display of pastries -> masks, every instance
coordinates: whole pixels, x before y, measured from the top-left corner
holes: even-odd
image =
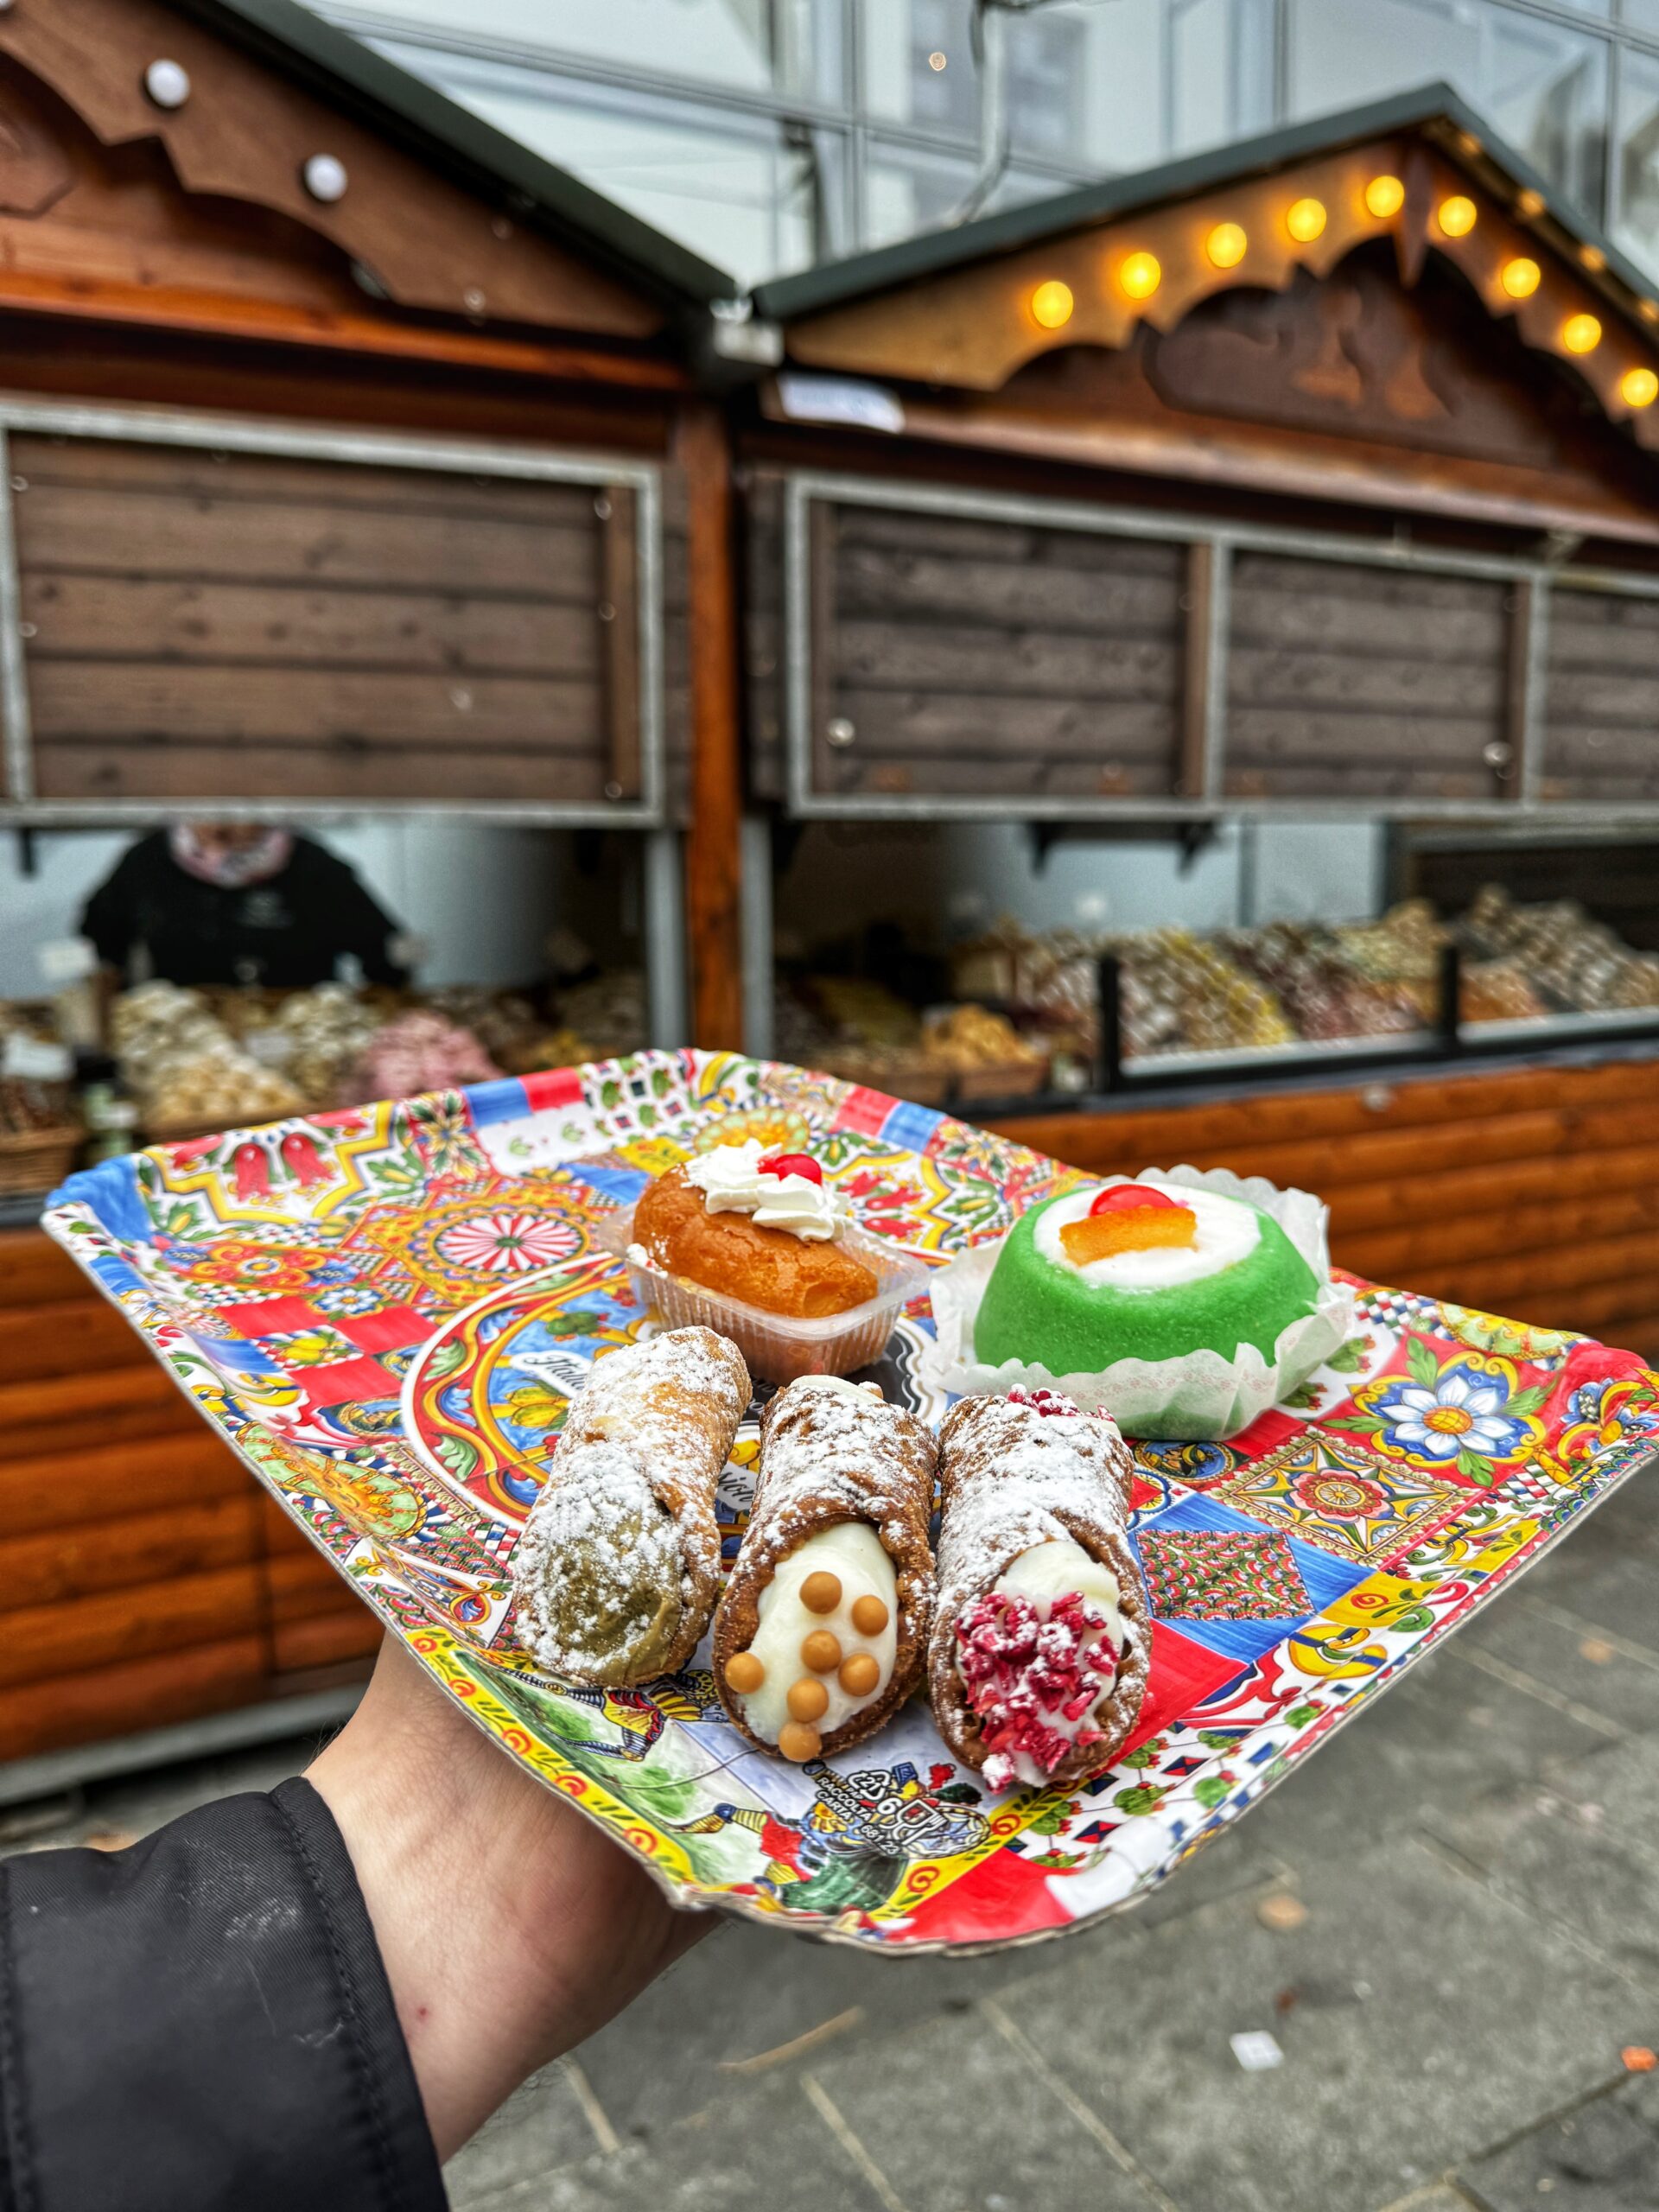
[[[1466,939],[1477,951],[1504,957],[1520,968],[1560,1007],[1599,1013],[1659,1006],[1659,956],[1632,951],[1606,925],[1595,922],[1574,899],[1517,906],[1499,886],[1488,885],[1478,893],[1462,925]]]
[[[920,1015],[882,985],[813,976],[774,993],[774,1046],[780,1058],[899,1096],[940,1103],[953,1096],[1013,1096],[1040,1087],[1051,1074],[1052,1054],[1047,1040],[1023,1033],[1007,1016],[970,1001]]]
[[[152,1086],[139,1092],[140,1114],[146,1127],[156,1132],[223,1127],[238,1121],[261,1122],[303,1111],[305,1101],[290,1082],[227,1041],[213,1044],[168,1062]]]
[[[634,1244],[644,1263],[774,1314],[817,1319],[843,1313],[874,1299],[879,1287],[875,1273],[842,1243],[849,1222],[844,1205],[824,1182],[819,1164],[808,1155],[772,1154],[756,1139],[741,1144],[718,1146],[654,1179],[638,1201],[632,1224]]]
[[[1179,927],[1124,934],[1061,928],[1039,932],[1008,917],[955,951],[950,978],[957,994],[1000,1001],[1019,1023],[1035,1029],[1062,1064],[1072,1054],[1089,1061],[1098,1051],[1098,960],[1108,952],[1118,958],[1122,1049],[1135,1061],[1192,1052],[1229,1052],[1408,1033],[1433,1027],[1440,1015],[1441,953],[1453,944],[1462,951],[1460,1019],[1470,1024],[1659,1007],[1659,954],[1635,951],[1572,900],[1518,905],[1498,886],[1486,885],[1457,920],[1442,921],[1427,899],[1404,899],[1371,923],[1274,922],[1199,937]]]

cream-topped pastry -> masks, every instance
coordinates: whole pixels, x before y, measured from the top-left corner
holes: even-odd
[[[855,1249],[846,1204],[825,1181],[820,1163],[809,1154],[767,1154],[756,1139],[740,1145],[721,1145],[667,1170],[647,1184],[634,1209],[630,1263],[660,1270],[764,1313],[814,1320],[837,1316],[876,1299],[880,1283],[876,1271]]]
[[[717,1146],[686,1162],[685,1179],[703,1193],[708,1213],[738,1212],[750,1217],[759,1226],[784,1230],[806,1242],[830,1242],[842,1235],[849,1218],[845,1205],[830,1185],[795,1169],[763,1168],[762,1162],[771,1157],[758,1139],[740,1144]]]

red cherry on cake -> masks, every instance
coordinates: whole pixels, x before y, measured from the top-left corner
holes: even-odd
[[[759,1162],[759,1172],[783,1178],[793,1174],[801,1176],[816,1185],[823,1185],[822,1167],[811,1155],[803,1153],[772,1154]]]
[[[1180,1203],[1156,1186],[1141,1184],[1128,1184],[1107,1187],[1097,1194],[1089,1208],[1090,1216],[1147,1208],[1160,1209],[1176,1206]]]

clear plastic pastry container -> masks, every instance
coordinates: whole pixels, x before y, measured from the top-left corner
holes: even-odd
[[[877,1297],[834,1315],[815,1319],[778,1314],[632,1258],[633,1207],[613,1214],[594,1233],[596,1243],[625,1259],[635,1298],[673,1326],[705,1325],[734,1341],[754,1376],[779,1384],[811,1374],[849,1375],[881,1357],[900,1309],[925,1288],[931,1271],[925,1262],[900,1246],[851,1229],[841,1239],[842,1249],[869,1267],[880,1286]]]

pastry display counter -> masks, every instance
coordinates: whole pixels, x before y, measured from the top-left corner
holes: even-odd
[[[1130,932],[1032,927],[1011,917],[944,951],[908,940],[897,960],[912,989],[932,988],[952,1003],[918,1007],[875,978],[796,971],[780,979],[773,1001],[776,1054],[922,1103],[985,1112],[1020,1097],[1073,1104],[1081,1094],[1181,1085],[1294,1081],[1449,1060],[1659,1040],[1659,955],[1634,949],[1572,899],[1522,905],[1491,883],[1449,917],[1422,898],[1399,902],[1376,922],[1285,921],[1199,931],[1174,924]],[[902,937],[902,925],[884,919],[873,931],[885,945]]]

